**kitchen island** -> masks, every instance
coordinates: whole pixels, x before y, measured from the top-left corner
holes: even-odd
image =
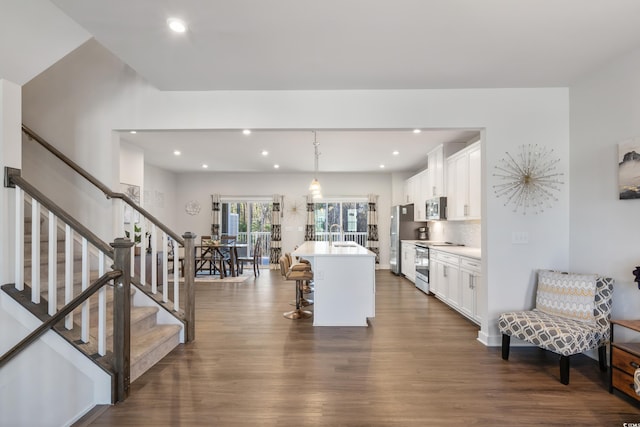
[[[291,255],[310,260],[314,275],[314,326],[368,326],[367,318],[375,317],[375,254],[354,242],[305,242]]]

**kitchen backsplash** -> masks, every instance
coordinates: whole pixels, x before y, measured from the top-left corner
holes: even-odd
[[[429,240],[446,241],[465,245],[466,246],[479,248],[481,245],[481,224],[479,220],[474,221],[432,221],[428,222],[429,232]]]

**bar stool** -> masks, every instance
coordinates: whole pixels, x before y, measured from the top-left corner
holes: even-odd
[[[310,263],[306,259],[304,262],[294,263],[291,253],[285,253],[286,260],[289,266],[289,271],[304,271],[311,272],[311,279],[304,281],[302,287],[301,286],[300,304],[304,307],[311,305],[315,302],[311,299],[304,298],[304,294],[308,294],[313,292],[313,290],[309,284],[313,279],[313,274]],[[292,305],[296,305],[293,302]]]
[[[303,287],[303,294],[307,294],[315,292],[314,291],[313,279],[309,281],[306,281]],[[298,258],[298,263],[304,264],[311,268],[311,262],[307,260],[302,258]],[[291,259],[290,262],[292,265],[294,264]],[[290,253],[288,257],[291,257]],[[297,250],[297,245],[296,248]]]
[[[309,271],[299,271],[291,270],[287,260],[286,256],[281,256],[279,260],[281,275],[283,276],[284,280],[296,282],[295,290],[296,294],[296,309],[290,312],[287,312],[282,315],[286,318],[295,320],[298,319],[306,319],[312,316],[312,312],[301,309],[301,297],[302,283],[306,280],[310,280],[313,274]]]

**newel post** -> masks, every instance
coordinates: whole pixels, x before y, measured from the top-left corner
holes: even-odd
[[[128,397],[130,381],[130,313],[131,302],[130,281],[131,258],[130,253],[134,243],[128,239],[116,238],[111,245],[114,249],[114,270],[122,271],[122,275],[115,280],[114,289],[113,322],[113,365],[115,372],[115,382],[112,397],[114,403],[123,401]]]
[[[194,242],[197,235],[191,232],[187,232],[181,236],[184,238],[184,274],[185,296],[185,309],[186,331],[185,342],[192,342],[195,338],[195,249]]]

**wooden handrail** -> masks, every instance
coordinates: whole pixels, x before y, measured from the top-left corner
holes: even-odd
[[[184,241],[181,237],[143,208],[138,205],[130,198],[125,194],[115,192],[57,149],[33,131],[23,124],[21,129],[30,139],[34,140],[75,171],[100,190],[108,198],[121,199],[159,228],[170,236],[181,245],[184,246]]]
[[[90,230],[79,222],[28,182],[18,174],[9,174],[11,181],[40,203],[46,208],[76,231],[89,242],[113,260],[113,249]]]
[[[98,279],[71,301],[63,307],[51,317],[6,353],[0,357],[0,369],[9,361],[42,335],[62,320],[75,309],[99,290],[103,286],[109,282],[123,275],[122,271],[114,270],[106,273]]]

